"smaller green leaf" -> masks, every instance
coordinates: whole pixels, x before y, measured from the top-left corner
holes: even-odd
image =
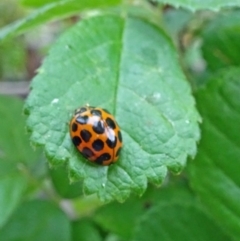
[[[40,7],[47,4],[55,2],[59,2],[62,0],[22,0],[21,2],[24,6],[35,7]]]
[[[64,166],[60,166],[59,168],[53,169],[50,170],[50,174],[52,181],[53,184],[56,190],[61,197],[71,199],[71,198],[75,198],[80,195],[82,194],[82,186],[80,182],[76,182],[71,184],[70,183],[68,176],[68,172],[66,167]]]
[[[80,241],[78,240],[85,241],[102,241],[103,239],[101,236],[100,232],[96,226],[91,220],[87,219],[83,219],[75,221],[72,224],[72,241]]]
[[[0,209],[0,227],[4,224],[10,215],[18,205],[27,186],[27,180],[25,176],[21,171],[23,169],[29,169],[33,167],[36,162],[39,158],[39,153],[32,150],[29,143],[29,139],[25,132],[25,118],[22,113],[23,106],[23,102],[19,99],[6,96],[0,96],[0,117],[1,115],[0,128],[1,132],[0,139]]]
[[[230,239],[223,232],[208,216],[202,209],[200,204],[189,189],[183,186],[175,186],[167,187],[160,191],[158,195],[155,194],[155,205],[142,211],[142,215],[136,219],[134,226],[135,226],[132,241],[153,241],[157,240],[166,241],[193,241],[191,240],[200,241],[224,241]]]
[[[0,240],[9,241],[44,241],[51,241],[55,240],[60,241],[71,241],[71,236],[70,223],[68,219],[64,213],[60,209],[50,202],[46,201],[38,201],[34,201],[28,202],[21,205],[11,218],[7,224],[0,230]]]
[[[203,9],[216,11],[222,9],[220,8],[229,7],[235,7],[240,6],[240,0],[210,0],[212,1],[206,0],[156,0],[157,2],[167,4],[172,5],[177,8],[180,7],[186,8],[192,11],[195,11]]]
[[[110,204],[106,205],[102,207],[97,210],[95,216],[94,214],[94,219],[99,226],[106,231],[109,232],[116,234],[123,238],[128,240],[131,236],[133,231],[134,225],[137,219],[144,210],[144,202],[142,199],[136,198],[131,198],[125,202],[121,204],[117,202],[114,202]]]
[[[35,11],[27,17],[17,21],[5,27],[0,30],[0,41],[6,38],[18,35],[23,33],[32,28],[50,21],[62,19],[70,16],[78,14],[82,11],[89,9],[103,8],[104,7],[114,6],[120,3],[120,0],[83,0],[79,1],[73,0],[63,0],[48,4],[39,9]]]
[[[188,190],[179,185],[178,187],[173,186],[169,187],[169,186],[161,189],[157,189],[151,186],[148,189],[144,195],[140,198],[132,197],[122,204],[117,202],[113,202],[107,205],[105,205],[99,208],[94,215],[93,220],[103,229],[107,231],[118,235],[125,240],[130,240],[133,235],[134,229],[137,222],[142,215],[148,210],[156,206],[160,202],[168,200],[169,203],[175,200],[188,200],[193,197]]]
[[[178,202],[174,203],[170,203],[166,200],[166,204],[162,203],[158,206],[145,213],[139,221],[134,236],[133,241],[156,241],[154,240],[169,241],[173,240],[176,241],[193,241],[191,240],[200,241],[224,241],[229,240],[229,236],[228,238],[205,213],[194,204],[189,204]]]
[[[203,41],[202,49],[204,57],[210,70],[214,71],[220,68],[230,66],[240,66],[240,57],[239,53],[240,49],[240,11],[236,10],[225,13],[221,13],[207,25],[204,29],[202,33]]]
[[[17,173],[2,177],[0,177],[0,214],[1,212],[0,219],[0,228],[4,225],[7,220],[19,204],[20,201],[25,190],[27,185],[27,181],[26,180],[21,174]]]
[[[198,91],[196,95],[197,105],[203,119],[202,130],[202,138],[199,145],[198,153],[195,160],[189,166],[192,187],[196,191],[209,213],[211,213],[221,227],[235,240],[239,240],[240,234],[240,207],[239,203],[240,191],[240,177],[239,173],[240,167],[240,100],[240,68],[227,68],[211,77],[206,86]]]

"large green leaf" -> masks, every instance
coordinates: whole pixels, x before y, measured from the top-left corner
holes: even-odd
[[[192,185],[209,211],[229,234],[233,236],[235,240],[239,240],[240,232],[240,207],[239,203],[240,193],[240,177],[239,173],[240,167],[240,100],[240,69],[236,69],[228,68],[211,79],[208,85],[203,89],[199,90],[196,96],[199,110],[203,118],[202,131],[202,138],[199,147],[198,154],[195,161],[191,163],[190,168],[191,179]]]
[[[229,7],[240,6],[240,0],[210,0],[212,1],[206,0],[156,0],[157,2],[162,3],[168,4],[172,5],[176,7],[183,7],[191,10],[194,11],[198,10],[203,9],[215,10],[216,11],[224,7]]]
[[[33,80],[31,93],[26,104],[26,112],[29,116],[27,124],[29,129],[32,133],[31,140],[37,144],[44,145],[49,162],[53,165],[68,163],[71,180],[84,179],[84,191],[88,194],[97,192],[102,201],[116,199],[123,202],[133,190],[136,194],[142,194],[146,188],[148,181],[159,185],[167,174],[167,168],[176,173],[180,172],[184,166],[188,155],[194,156],[196,149],[195,141],[199,139],[198,121],[199,117],[195,109],[189,86],[178,64],[176,53],[170,41],[158,27],[142,20],[135,18],[125,18],[105,15],[84,20],[67,32],[53,47],[40,70],[38,76]],[[124,144],[122,155],[119,161],[114,165],[107,167],[92,165],[82,157],[71,143],[68,124],[74,109],[86,103],[108,109],[116,118],[122,129]]]
[[[220,68],[228,66],[234,66],[232,65],[239,66],[240,64],[240,57],[239,53],[240,49],[240,12],[239,10],[232,11],[225,13],[221,13],[205,27],[202,33],[203,40],[202,49],[204,57],[210,70],[217,70]]]
[[[93,9],[111,6],[117,5],[121,0],[83,0],[79,1],[73,0],[63,0],[48,4],[30,14],[30,15],[5,27],[0,30],[0,40],[4,39],[8,37],[15,36],[23,33],[32,28],[50,21],[57,20],[78,14],[82,11],[89,9]]]
[[[18,205],[27,186],[27,179],[21,171],[26,169],[32,166],[39,157],[39,152],[34,152],[30,146],[28,137],[25,132],[25,119],[22,113],[23,106],[23,102],[19,99],[5,96],[0,96],[0,114],[1,118],[0,125],[0,172],[0,226],[2,226],[17,206]]]
[[[50,202],[46,201],[35,200],[33,201],[27,202],[20,206],[18,210],[14,214],[9,221],[0,231],[0,240],[9,241],[33,241],[31,240],[40,241],[51,241],[55,240],[62,241],[71,241],[71,235],[70,222],[64,213],[60,209]]]

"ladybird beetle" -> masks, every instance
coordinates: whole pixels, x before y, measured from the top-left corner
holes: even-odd
[[[76,110],[74,115],[70,123],[70,135],[73,143],[82,155],[90,161],[96,163],[100,165],[109,165],[117,161],[119,157],[121,151],[122,145],[122,137],[120,129],[116,121],[112,115],[106,110],[98,107],[94,107],[86,106],[87,107],[82,107]]]

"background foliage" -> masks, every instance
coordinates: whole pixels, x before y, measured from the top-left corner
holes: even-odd
[[[178,0],[166,1],[121,1],[117,0],[97,1],[54,0],[50,1],[24,0],[20,3],[12,0],[0,3],[0,55],[0,86],[9,81],[15,86],[24,79],[31,80],[31,90],[27,97],[0,95],[0,214],[0,240],[97,240],[113,241],[170,240],[239,240],[240,231],[240,180],[239,176],[240,144],[239,127],[240,119],[239,40],[239,0],[191,1]],[[68,124],[74,109],[87,103],[103,107],[113,113],[122,129],[124,144],[122,155],[117,163],[108,167],[92,165],[79,155],[71,143],[68,131]],[[45,56],[40,67],[38,62]],[[5,90],[0,88],[2,95]]]

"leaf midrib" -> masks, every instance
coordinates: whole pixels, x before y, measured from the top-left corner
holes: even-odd
[[[121,77],[121,73],[122,67],[121,69],[122,63],[123,52],[124,43],[123,45],[125,35],[125,31],[126,19],[121,19],[123,20],[122,23],[123,24],[121,34],[121,41],[119,41],[120,45],[119,50],[118,63],[116,76],[115,87],[113,96],[113,108],[112,112],[114,116],[116,116],[117,108],[116,108],[117,106],[118,90]]]

